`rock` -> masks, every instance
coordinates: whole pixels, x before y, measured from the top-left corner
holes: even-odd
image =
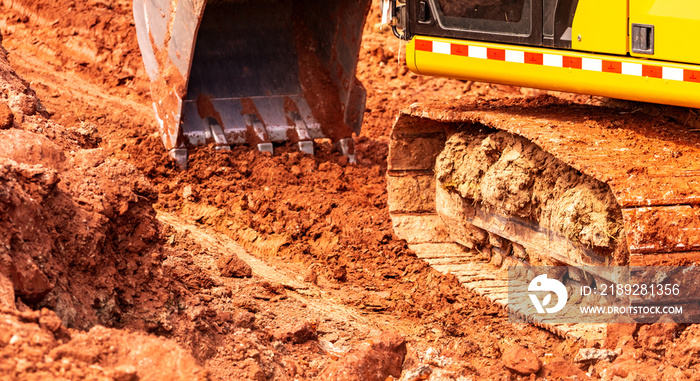
[[[36,114],[38,107],[39,102],[36,96],[25,94],[18,94],[15,96],[10,98],[10,104],[9,106],[20,111],[22,113],[29,116]]]
[[[527,375],[536,373],[541,369],[542,365],[537,356],[529,349],[516,345],[507,350],[502,357],[505,367],[520,375]]]
[[[610,361],[614,360],[617,355],[612,351],[607,349],[585,348],[580,349],[575,358],[574,361],[578,363],[594,364],[600,361]]]
[[[15,299],[15,295],[13,285],[11,281],[7,277],[0,273],[0,309],[12,310],[16,310]]]
[[[234,254],[229,254],[223,256],[219,258],[217,264],[220,270],[221,276],[227,277],[244,278],[248,278],[252,276],[252,270],[250,266],[244,261],[239,258]]]
[[[304,278],[304,281],[307,282],[317,285],[318,283],[318,275],[314,268],[309,268]]]
[[[604,344],[604,348],[611,349],[616,349],[622,338],[633,337],[637,332],[639,328],[639,324],[635,323],[633,319],[627,317],[615,323],[607,324],[606,327],[606,336]]]
[[[0,102],[0,129],[8,129],[12,127],[14,119],[14,115],[9,107],[4,103]]]
[[[191,185],[188,185],[183,188],[182,195],[183,199],[190,201],[196,201],[198,198],[196,191],[194,191]]]
[[[0,273],[12,281],[15,295],[23,299],[27,302],[34,302],[42,299],[53,287],[46,275],[42,272],[30,258],[22,254],[12,257],[8,255],[0,255]]]
[[[231,321],[234,326],[242,328],[253,328],[255,321],[255,315],[252,313],[244,310],[240,310],[233,313],[230,318]]]
[[[560,357],[555,357],[546,363],[542,368],[541,376],[546,379],[551,380],[575,380],[577,379],[582,380],[589,379],[585,372],[564,359]]]
[[[347,353],[351,348],[341,344],[335,345],[332,341],[322,339],[318,341],[318,345],[321,350],[323,354],[329,356],[332,360],[336,361],[340,359],[340,357]]]
[[[317,327],[318,323],[314,321],[302,321],[293,326],[291,325],[286,326],[279,329],[274,336],[278,340],[286,342],[291,342],[295,344],[301,344],[307,341],[317,339]]]
[[[50,310],[46,308],[42,308],[41,312],[41,316],[39,318],[39,323],[41,327],[49,330],[50,331],[55,333],[58,332],[62,325],[62,321],[55,312]]]
[[[636,378],[632,377],[633,380],[638,379],[658,379],[658,370],[659,362],[648,358],[647,361],[639,361],[643,355],[637,351],[626,351],[613,362],[612,369],[612,375],[624,378],[627,378],[631,375],[636,375]]]
[[[432,368],[428,365],[422,365],[409,371],[402,377],[400,381],[412,381],[427,380],[433,372]]]
[[[390,333],[385,333],[363,343],[347,352],[341,359],[328,365],[321,373],[317,379],[321,380],[368,381],[384,381],[391,376],[397,378],[401,376],[402,365],[407,352],[406,344],[404,338],[399,335]]]
[[[433,347],[429,347],[425,352],[422,357],[423,361],[438,368],[444,368],[449,364],[450,360],[443,356],[441,356],[439,351]]]
[[[671,363],[679,367],[686,368],[694,367],[700,364],[700,325],[694,324],[686,328],[682,333],[678,339],[676,339],[671,347],[666,353]]]
[[[345,282],[347,279],[347,270],[345,266],[344,265],[340,265],[334,269],[333,274],[332,273],[333,278],[341,282]]]
[[[644,348],[659,353],[664,353],[667,347],[669,347],[675,338],[679,328],[678,324],[671,322],[664,322],[660,321],[661,322],[642,326],[639,330],[637,340]],[[668,321],[665,317],[661,317],[664,321]]]

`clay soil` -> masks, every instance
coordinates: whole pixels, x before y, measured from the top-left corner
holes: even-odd
[[[0,0],[0,30],[4,50],[0,50],[0,225],[0,379],[212,379],[232,380],[379,379],[429,380],[601,378],[654,379],[699,379],[700,347],[698,327],[672,324],[610,326],[605,346],[617,350],[618,358],[592,364],[574,362],[579,350],[594,343],[560,337],[535,326],[510,323],[504,311],[460,286],[456,278],[434,271],[394,236],[388,214],[385,172],[390,128],[398,110],[416,102],[487,102],[491,107],[544,96],[541,91],[418,76],[409,72],[399,58],[402,46],[388,31],[379,29],[378,3],[373,5],[366,27],[357,75],[369,92],[361,135],[356,138],[357,164],[351,164],[328,143],[319,141],[314,158],[300,153],[291,146],[278,146],[273,157],[241,145],[226,153],[202,147],[191,153],[189,170],[181,172],[163,150],[152,113],[148,83],[138,49],[129,0]],[[585,96],[557,95],[559,108],[570,102],[596,104],[601,101]],[[517,373],[527,359],[542,366],[534,376]],[[595,120],[596,106],[586,109]]]

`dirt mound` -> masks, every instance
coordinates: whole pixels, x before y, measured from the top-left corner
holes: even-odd
[[[624,235],[621,212],[614,196],[608,186],[570,167],[524,138],[501,132],[459,133],[449,138],[436,163],[436,175],[440,185],[449,191],[455,192],[465,199],[482,204],[500,213],[532,220],[542,226],[558,232],[572,241],[602,250],[609,256],[625,249],[618,247],[618,242],[624,242]]]
[[[164,271],[159,260],[163,251],[159,241],[160,231],[152,205],[158,198],[147,179],[133,166],[110,157],[102,149],[93,147],[99,140],[93,128],[66,128],[47,119],[48,115],[32,89],[9,66],[5,50],[0,46],[0,105],[12,115],[6,130],[0,130],[0,228],[0,353],[0,374],[11,379],[64,377],[74,379],[107,377],[117,379],[157,378],[178,379],[204,379],[208,374],[197,366],[193,357],[174,342],[142,334],[103,328],[95,324],[120,325],[133,321],[156,320],[154,311],[175,294],[157,299],[172,281],[163,276]],[[88,333],[79,333],[71,328],[86,329],[94,326]]]
[[[0,132],[0,138],[5,143],[0,151],[0,207],[2,217],[0,221],[0,256],[3,260],[2,272],[13,282],[16,294],[26,305],[50,307],[55,310],[68,327],[88,328],[98,323],[111,325],[123,319],[139,290],[124,289],[125,284],[147,284],[153,280],[148,274],[155,266],[150,254],[157,251],[158,227],[152,205],[157,196],[147,180],[132,165],[107,157],[103,150],[90,148],[89,142],[97,141],[93,131],[68,130],[49,120],[35,94],[10,67],[3,49],[0,58],[0,85],[5,98],[0,101],[11,109],[15,127]]]
[[[0,312],[0,375],[14,379],[107,379],[125,380],[148,379],[191,380],[203,380],[207,378],[207,372],[200,368],[190,354],[171,341],[142,334],[110,329],[98,326],[85,333],[70,331],[61,326],[60,319],[51,311],[45,309],[35,312]]]
[[[148,182],[131,165],[108,158],[98,150],[76,151],[73,157],[68,158],[43,136],[21,130],[9,130],[2,133],[3,140],[13,138],[14,150],[4,149],[0,158],[0,209],[2,213],[0,239],[1,243],[0,255],[4,260],[3,273],[14,282],[16,294],[27,304],[55,308],[67,326],[86,328],[98,323],[110,324],[121,319],[125,312],[123,308],[138,291],[120,290],[127,281],[145,284],[151,280],[148,275],[133,277],[155,266],[148,252],[156,251],[157,225],[150,202],[155,201],[155,195]]]

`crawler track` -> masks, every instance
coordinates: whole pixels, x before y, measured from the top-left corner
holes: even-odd
[[[399,237],[406,239],[416,253],[439,271],[456,274],[464,286],[484,295],[495,303],[505,307],[507,303],[506,267],[513,264],[620,265],[680,265],[692,263],[699,258],[700,196],[700,135],[697,131],[661,117],[650,123],[651,116],[612,109],[566,104],[547,98],[520,102],[508,107],[466,106],[459,108],[441,105],[413,106],[400,114],[392,130],[388,170],[389,206],[394,230]],[[589,245],[577,242],[554,230],[522,216],[509,215],[475,200],[464,199],[436,179],[436,162],[448,139],[456,133],[475,133],[484,129],[503,131],[526,139],[570,167],[573,172],[589,177],[610,189],[619,208],[623,229],[616,241],[623,255],[607,256]],[[603,331],[596,325],[548,326],[555,333],[598,340]]]

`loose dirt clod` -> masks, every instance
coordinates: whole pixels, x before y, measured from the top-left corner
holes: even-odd
[[[340,282],[345,282],[347,279],[347,270],[345,266],[344,265],[340,265],[334,269],[332,275],[334,279],[339,281]]]
[[[542,368],[541,376],[548,380],[565,380],[569,379],[573,380],[577,379],[580,380],[586,380],[591,378],[586,373],[576,366],[575,366],[561,357],[553,357],[544,364]]]
[[[226,277],[247,278],[252,277],[252,270],[250,266],[244,261],[239,258],[234,254],[229,254],[229,255],[220,257],[218,261],[218,265],[222,276]]]
[[[667,349],[676,337],[679,329],[679,324],[671,322],[662,322],[641,326],[637,334],[637,341],[646,349],[663,355]]]
[[[502,359],[505,365],[505,367],[520,375],[528,375],[536,373],[541,369],[542,363],[534,353],[529,349],[516,345],[507,350],[503,355]]]
[[[391,376],[398,378],[401,374],[401,368],[407,351],[404,339],[400,336],[394,334],[386,333],[366,342],[351,350],[336,362],[330,364],[319,376],[319,380],[374,381],[384,381]]]
[[[0,308],[3,309],[13,310],[16,308],[15,303],[15,297],[14,288],[12,282],[4,275],[0,271]]]
[[[11,109],[4,103],[0,102],[0,129],[7,129],[11,127],[13,123],[14,119],[14,116]]]
[[[627,339],[631,339],[636,334],[640,327],[639,324],[631,320],[628,322],[621,321],[617,323],[611,323],[606,325],[606,337],[604,345],[604,348],[614,350]]]
[[[279,329],[275,336],[276,339],[284,342],[290,342],[294,344],[301,344],[307,341],[317,339],[317,330],[318,322],[314,321],[303,321],[296,324],[283,327]]]

